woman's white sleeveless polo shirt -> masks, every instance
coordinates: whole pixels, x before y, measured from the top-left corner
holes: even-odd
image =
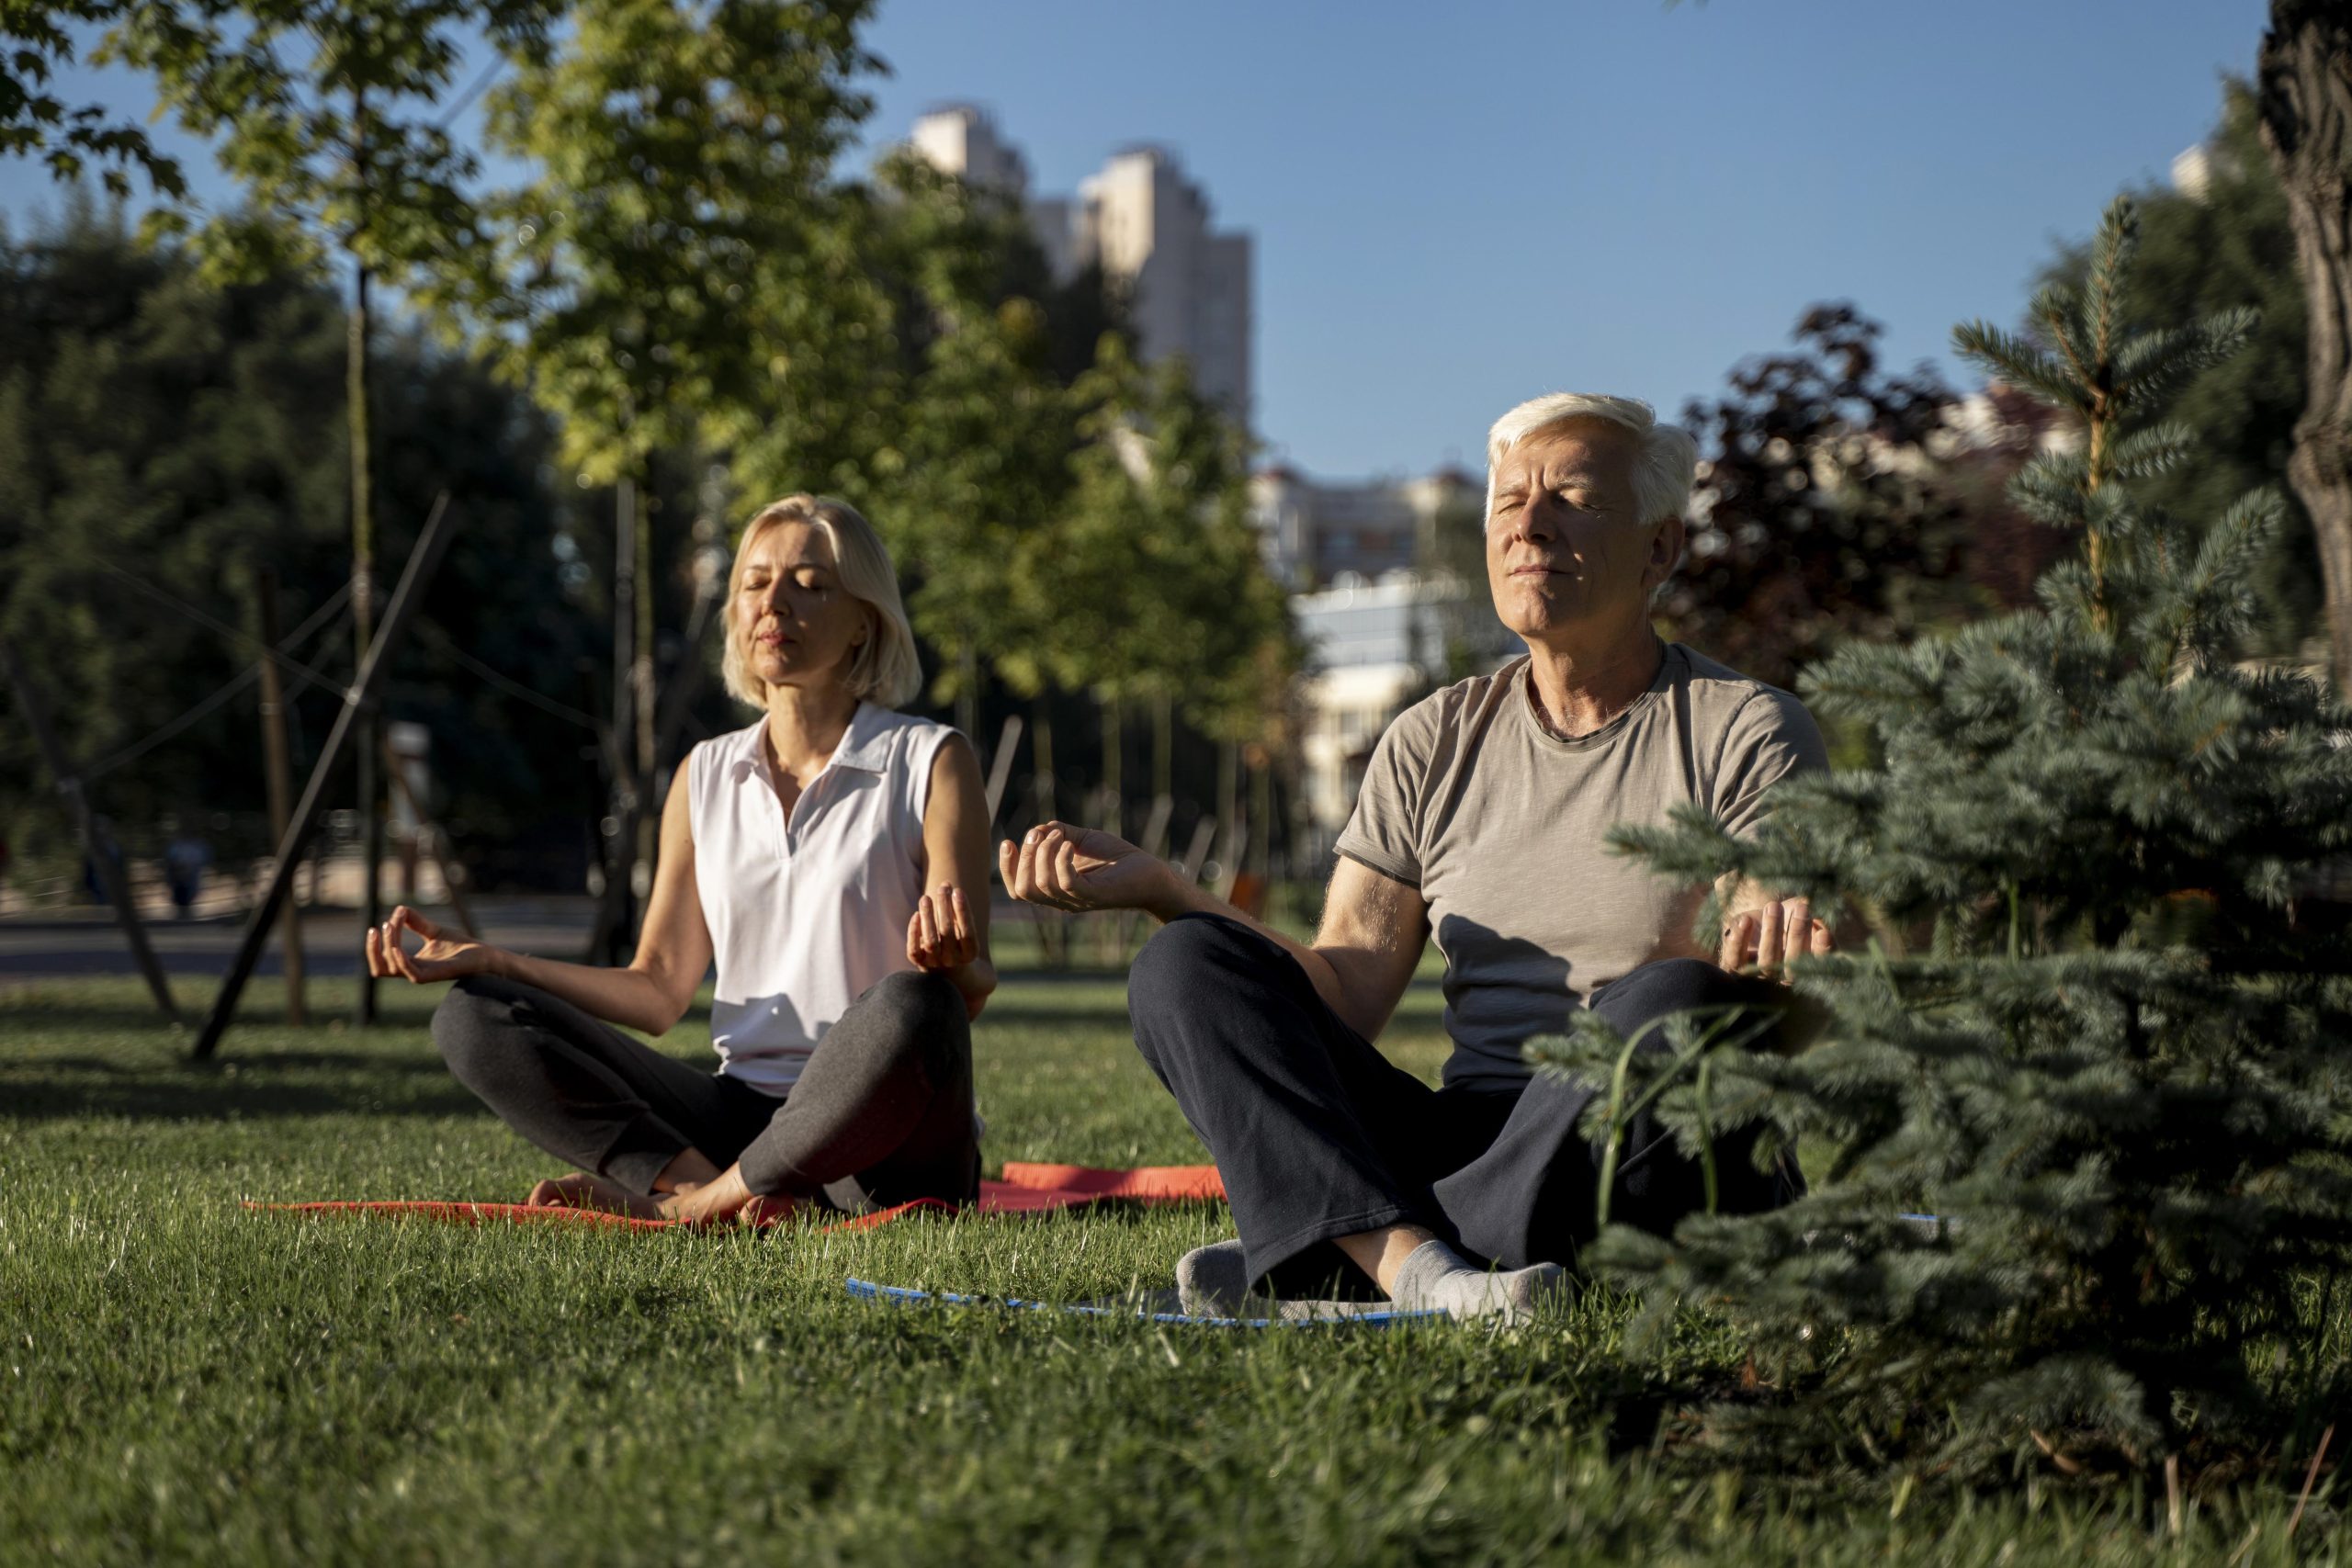
[[[691,752],[688,781],[696,882],[717,962],[711,1033],[725,1073],[769,1094],[784,1096],[823,1034],[860,994],[888,975],[907,968],[906,930],[926,885],[922,826],[933,761],[953,728],[862,702],[832,756],[786,814],[766,760],[762,723],[696,745]]]

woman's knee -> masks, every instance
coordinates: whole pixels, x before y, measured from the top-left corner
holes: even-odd
[[[513,1025],[514,987],[508,983],[484,974],[461,977],[453,983],[433,1014],[430,1032],[446,1063],[463,1079],[469,1066],[493,1047],[498,1036]]]
[[[912,1055],[935,1066],[952,1064],[958,1057],[969,1059],[970,1019],[962,995],[946,977],[935,971],[907,970],[889,975],[871,987],[853,1007],[862,1017],[847,1035],[888,1051]]]

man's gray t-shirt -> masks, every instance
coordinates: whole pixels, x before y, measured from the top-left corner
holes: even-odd
[[[1690,929],[1706,892],[1657,876],[1643,861],[1611,852],[1605,833],[1615,824],[1666,824],[1674,807],[1695,802],[1746,836],[1763,819],[1769,788],[1792,773],[1827,766],[1821,731],[1797,698],[1672,643],[1650,688],[1600,730],[1568,740],[1549,734],[1534,717],[1527,658],[1436,693],[1397,716],[1378,743],[1337,852],[1420,891],[1445,966],[1446,1028],[1456,1047],[1442,1074],[1448,1086],[1516,1089],[1531,1072],[1519,1053],[1527,1037],[1557,1031],[1593,991],[1657,957],[1709,954],[1693,944]]]

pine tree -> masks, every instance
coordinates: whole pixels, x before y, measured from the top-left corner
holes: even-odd
[[[1849,916],[1870,938],[1796,966],[1795,991],[1826,1006],[1818,1042],[1789,1058],[1743,1047],[1748,1028],[1677,1020],[1660,1049],[1631,1049],[1589,1014],[1530,1055],[1601,1087],[1589,1128],[1600,1137],[1645,1099],[1689,1150],[1741,1125],[1766,1125],[1759,1158],[1798,1143],[1813,1179],[1809,1195],[1765,1215],[1689,1217],[1668,1237],[1607,1227],[1583,1261],[1638,1293],[1652,1334],[1690,1303],[1720,1310],[1750,1347],[1766,1392],[1716,1409],[1713,1440],[1756,1454],[1952,1464],[2046,1454],[2151,1464],[2204,1441],[2272,1440],[2323,1372],[2319,1331],[2352,1231],[2352,943],[2312,922],[2297,896],[2311,870],[2352,844],[2352,712],[2302,677],[2229,662],[2256,605],[2251,579],[2281,514],[2276,493],[2256,491],[2200,528],[2142,502],[2139,486],[2192,456],[2190,432],[2155,418],[2168,391],[2245,340],[2251,312],[2134,331],[2118,313],[2136,234],[2131,203],[2109,208],[2082,283],[2037,295],[2030,337],[1971,323],[1954,334],[1962,355],[2071,415],[2081,442],[2036,457],[2012,487],[2018,504],[2082,544],[2041,579],[2039,607],[1902,647],[1851,646],[1807,671],[1801,690],[1814,711],[1868,728],[1874,765],[1790,783],[1761,835],[1737,841],[1701,812],[1615,838],[1666,874],[1700,880],[1728,871]]]

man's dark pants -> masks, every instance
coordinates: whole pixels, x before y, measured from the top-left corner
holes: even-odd
[[[1132,969],[1128,992],[1137,1046],[1216,1159],[1253,1279],[1292,1294],[1362,1282],[1332,1240],[1402,1224],[1420,1224],[1472,1257],[1510,1270],[1545,1260],[1574,1266],[1579,1246],[1594,1235],[1600,1152],[1576,1133],[1593,1091],[1539,1076],[1518,1088],[1430,1087],[1389,1062],[1328,1008],[1297,962],[1268,938],[1221,916],[1186,916],[1170,922],[1148,943]],[[1781,1011],[1789,1000],[1781,987],[1691,958],[1657,961],[1595,992],[1589,1005],[1627,1036],[1678,1010],[1733,1003]],[[1660,1233],[1704,1204],[1702,1169],[1645,1116],[1628,1127],[1611,1218]],[[1755,1213],[1783,1200],[1793,1178],[1754,1169],[1753,1130],[1718,1142],[1718,1211]]]

